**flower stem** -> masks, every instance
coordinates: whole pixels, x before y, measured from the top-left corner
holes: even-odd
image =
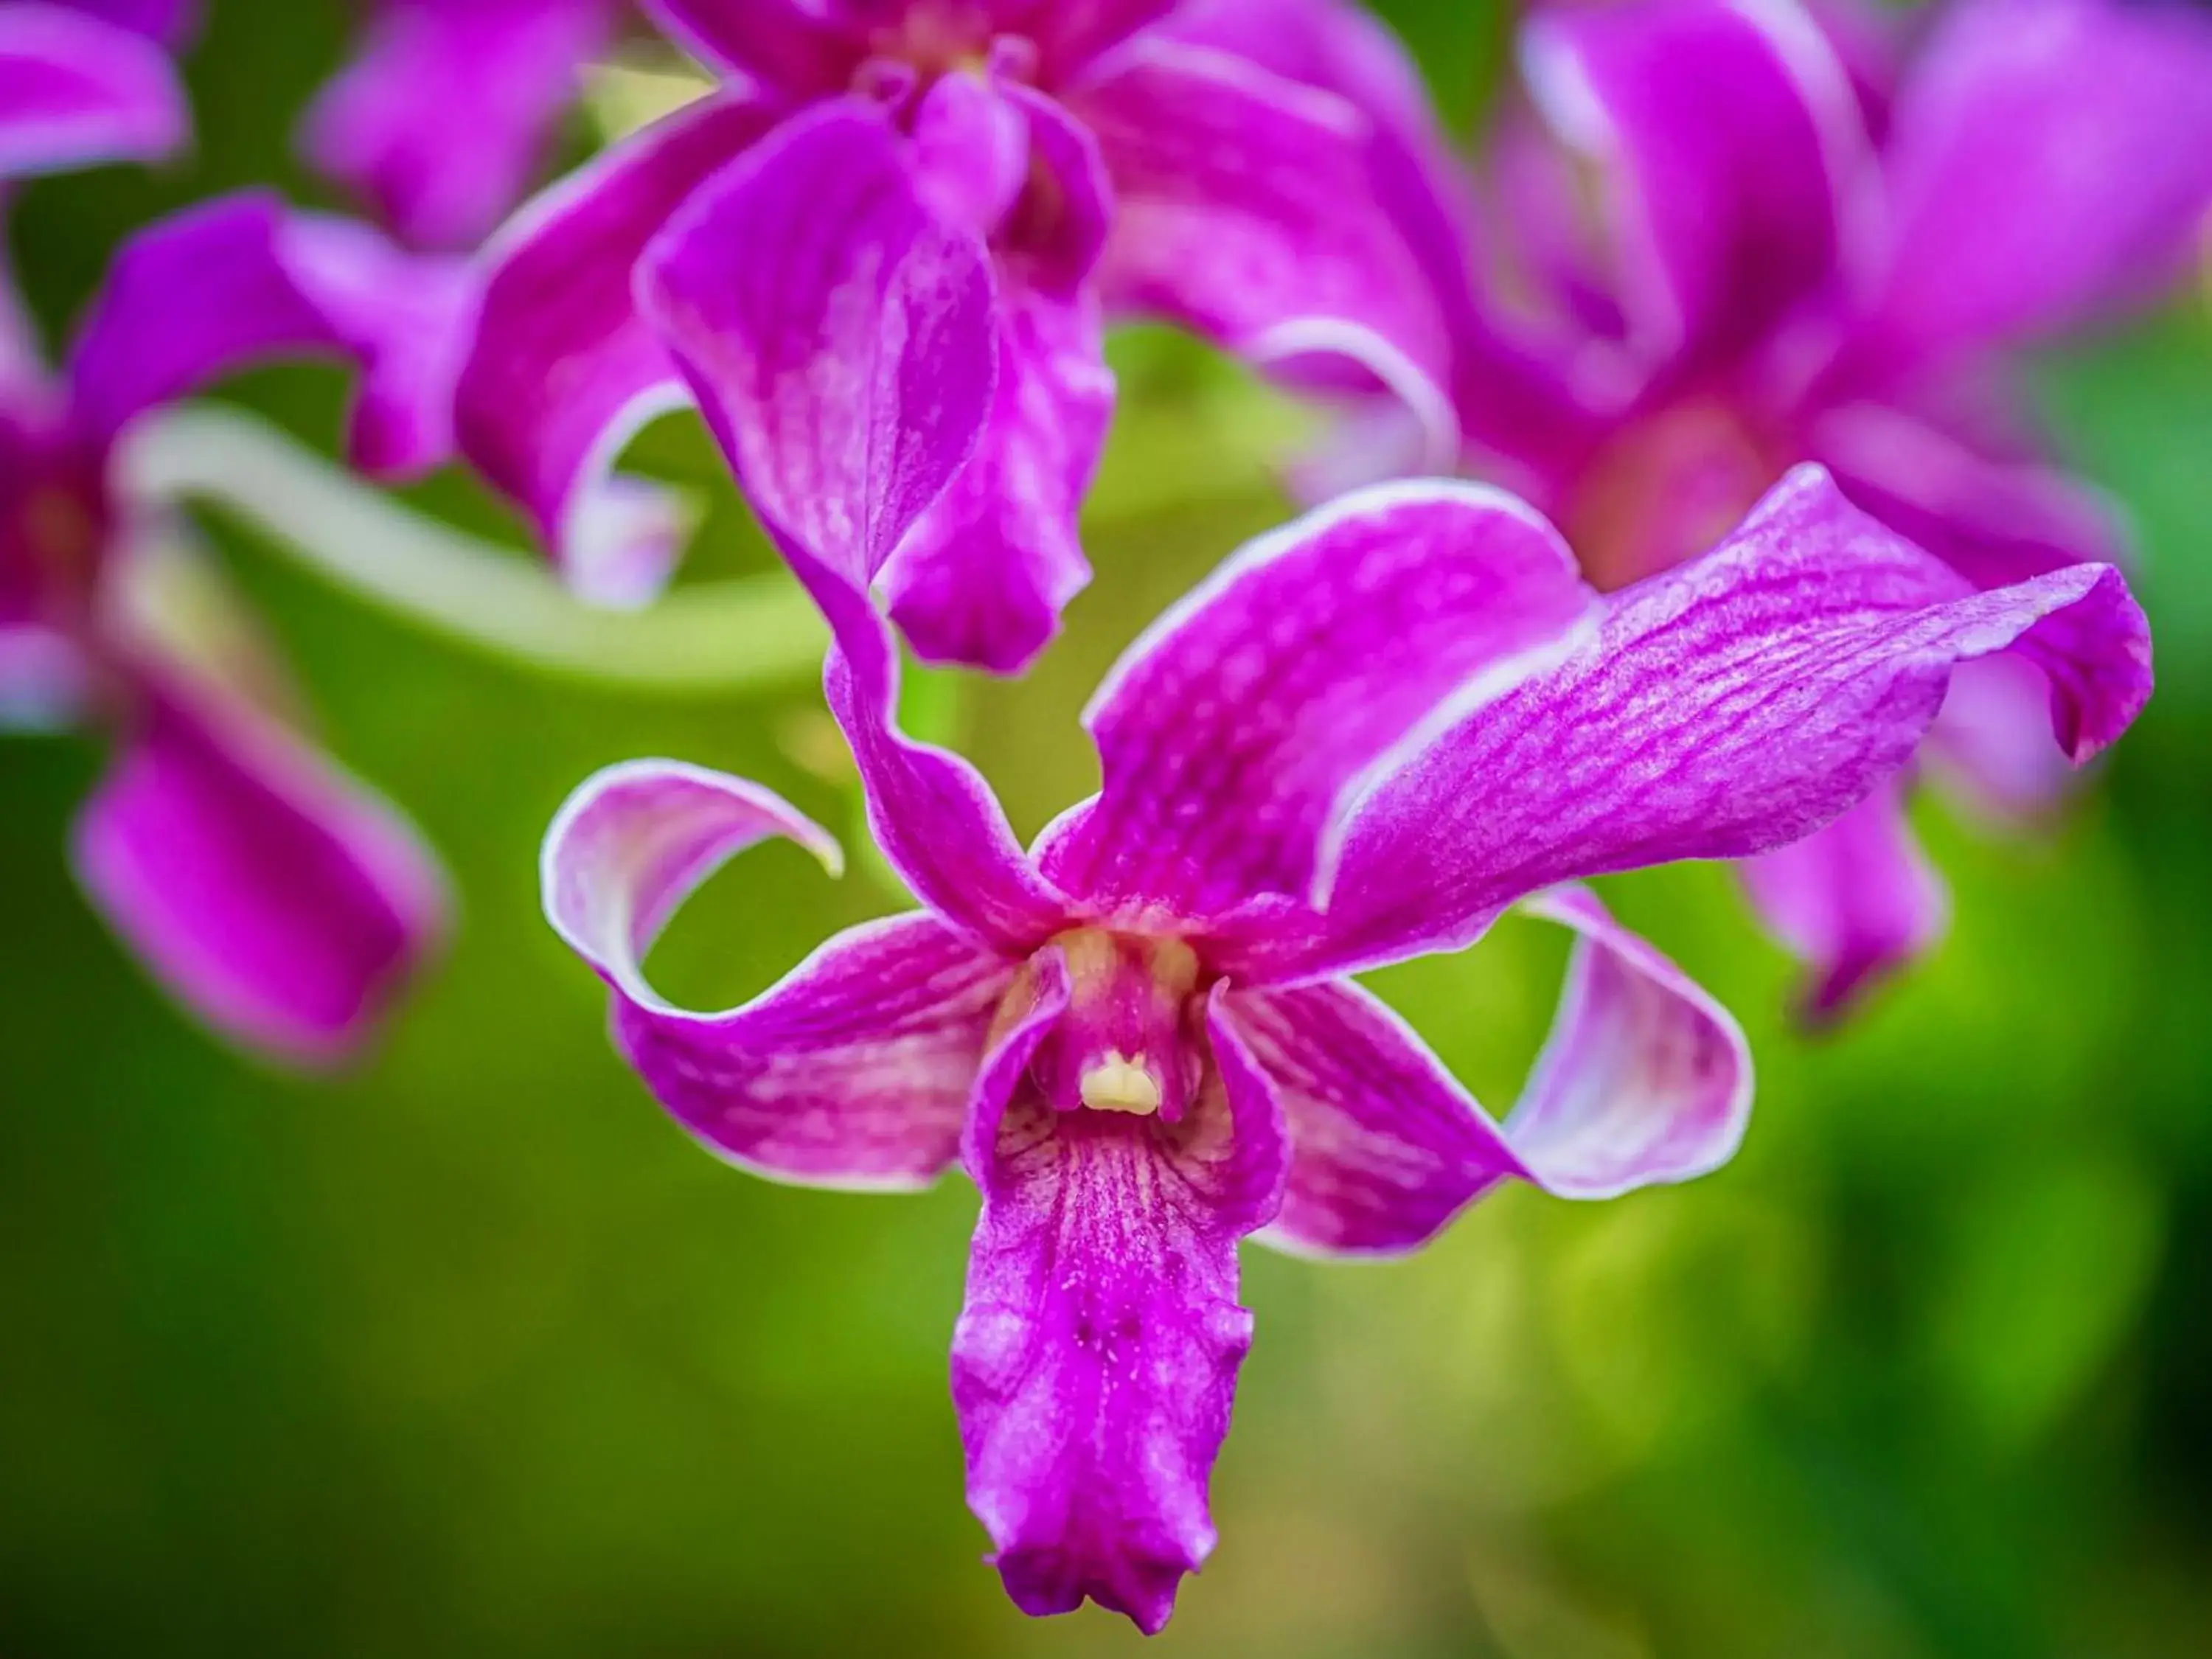
[[[348,593],[456,642],[541,673],[658,696],[730,694],[806,681],[819,672],[827,632],[802,589],[781,573],[676,589],[640,612],[613,611],[577,600],[544,566],[421,514],[301,447],[271,425],[241,412],[201,404],[161,416],[130,439],[121,467],[125,486],[143,501],[197,497],[237,515],[301,564]]]

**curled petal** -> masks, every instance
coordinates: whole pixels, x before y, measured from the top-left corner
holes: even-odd
[[[1402,1019],[1368,992],[1346,981],[1231,993],[1223,1004],[1283,1109],[1292,1152],[1282,1209],[1266,1241],[1301,1254],[1372,1255],[1403,1253],[1427,1242],[1467,1205],[1506,1177],[1526,1180],[1564,1198],[1592,1199],[1704,1175],[1727,1161],[1741,1141],[1749,1110],[1753,1078],[1748,1048],[1735,1020],[1676,967],[1616,923],[1586,890],[1558,890],[1528,907],[1579,933],[1558,1019],[1517,1108],[1502,1127],[1492,1121]]]
[[[1006,294],[999,309],[999,378],[989,426],[950,487],[910,531],[883,574],[892,617],[923,660],[971,665],[1006,675],[1019,672],[1054,635],[1062,610],[1091,576],[1078,533],[1078,514],[1102,450],[1114,404],[1115,380],[1103,362],[1096,301],[1085,295],[1063,301],[1025,289]]]
[[[611,0],[497,0],[457,4],[449,0],[386,0],[373,12],[359,57],[321,94],[307,117],[306,148],[321,172],[351,186],[394,231],[415,245],[471,249],[502,219],[523,192],[547,149],[553,128],[575,92],[580,67],[606,45],[612,17]]]
[[[1835,270],[1841,240],[1840,198],[1867,161],[1854,92],[1823,37],[1804,15],[1784,5],[1736,5],[1726,0],[1641,0],[1634,5],[1547,8],[1526,27],[1522,64],[1532,92],[1560,137],[1607,170],[1620,264],[1620,301],[1646,357],[1718,356],[1759,339]]]
[[[1754,1081],[1748,1045],[1734,1017],[1670,962],[1613,920],[1588,890],[1571,886],[1540,894],[1522,908],[1578,933],[1559,1013],[1531,1078],[1504,1131],[1532,1180],[1557,1196],[1606,1199],[1650,1184],[1686,1181],[1712,1171],[1734,1156],[1747,1127]]]
[[[1239,350],[1265,352],[1271,330],[1318,317],[1356,325],[1442,386],[1450,382],[1446,331],[1418,263],[1370,184],[1368,123],[1352,105],[1329,93],[1279,77],[1240,58],[1173,41],[1141,40],[1112,58],[1097,77],[1070,95],[1070,107],[1095,133],[1114,191],[1117,211],[1100,275],[1109,302],[1161,313]]]
[[[1745,861],[1739,868],[1747,889],[1766,925],[1812,972],[1802,1003],[1808,1018],[1823,1022],[1834,1018],[1881,978],[1917,957],[1940,938],[1948,920],[1948,896],[1905,820],[1903,782],[1893,778],[1834,823],[1802,841]]]
[[[1899,94],[1887,156],[1893,202],[1889,260],[1872,301],[1871,342],[1894,371],[1995,342],[2061,330],[2152,295],[2179,275],[2212,201],[2212,21],[2188,5],[2107,0],[1966,0],[1940,15]]]
[[[487,251],[481,319],[456,390],[455,425],[461,450],[494,485],[520,506],[574,586],[587,596],[620,604],[651,598],[678,551],[679,521],[643,483],[608,477],[623,447],[650,418],[683,402],[681,380],[665,349],[633,301],[633,272],[645,247],[685,198],[770,126],[775,114],[746,88],[731,88],[669,116],[532,201]]]
[[[923,203],[892,131],[874,110],[842,101],[791,121],[694,198],[651,246],[640,273],[639,299],[694,389],[748,496],[802,580],[828,609],[830,588],[862,592],[914,523],[943,491],[974,447],[991,408],[995,342],[990,276],[981,245],[941,222]]]
[[[1206,1485],[1230,1417],[1237,1370],[1250,1341],[1251,1316],[1237,1304],[1237,1241],[1272,1216],[1280,1192],[1285,1152],[1280,1119],[1240,1041],[1214,1012],[1209,1020],[1218,1066],[1209,1087],[1179,1122],[1085,1109],[1056,1113],[1024,1082],[1027,1059],[1056,1015],[1048,985],[1031,1015],[1002,1037],[979,1085],[969,1163],[984,1196],[953,1352],[953,1390],[968,1465],[969,1504],[991,1535],[1010,1595],[1034,1615],[1069,1611],[1088,1596],[1154,1632],[1168,1620],[1178,1580],[1201,1563],[1214,1542]],[[1065,977],[1054,951],[1041,958],[1065,1006]]]
[[[769,791],[740,780],[671,762],[635,762],[603,771],[578,788],[549,830],[542,860],[545,910],[556,932],[613,987],[616,1040],[651,1091],[690,1133],[718,1154],[757,1174],[813,1185],[887,1189],[926,1185],[952,1159],[989,1022],[1013,969],[924,915],[863,924],[833,939],[767,993],[726,1013],[696,1013],[672,1006],[646,982],[641,960],[660,927],[700,884],[735,854],[772,836],[792,837],[836,868],[836,843]]]
[[[78,422],[89,438],[111,441],[137,414],[186,394],[222,374],[271,357],[331,353],[357,362],[364,374],[348,440],[356,464],[391,475],[422,471],[449,450],[451,377],[474,307],[473,283],[456,262],[402,253],[363,226],[290,211],[275,197],[254,191],[201,204],[137,234],[122,249],[79,332],[68,371]]]
[[[180,148],[190,132],[186,100],[167,54],[143,35],[59,4],[16,3],[0,7],[0,179],[27,177],[113,161],[157,160]]]
[[[1218,914],[1261,893],[1301,895],[1312,878],[1320,833],[1339,791],[1453,692],[1528,673],[1562,654],[1595,605],[1559,535],[1530,509],[1486,485],[1438,482],[1381,486],[1346,498],[1243,549],[1153,624],[1108,675],[1084,716],[1102,756],[1103,792],[1085,821],[1055,842],[1049,876],[1101,907],[1153,903],[1188,917]]]
[[[247,704],[170,679],[149,684],[117,759],[75,826],[73,862],[89,897],[173,995],[230,1038],[292,1063],[320,1066],[344,1059],[367,1038],[442,933],[445,892],[434,865],[401,818]]]
[[[1513,899],[1576,877],[1682,859],[1745,856],[1784,845],[1832,821],[1910,761],[1937,711],[1955,665],[2009,649],[2045,672],[2058,746],[2078,763],[2114,738],[2138,713],[2150,689],[2148,628],[2117,569],[2078,566],[2005,588],[1973,593],[1948,568],[1851,507],[1818,468],[1800,468],[1713,554],[1615,595],[1596,636],[1558,669],[1527,678],[1473,709],[1449,706],[1347,790],[1324,853],[1316,938],[1275,940],[1273,968],[1248,962],[1243,971],[1312,973],[1465,943]]]

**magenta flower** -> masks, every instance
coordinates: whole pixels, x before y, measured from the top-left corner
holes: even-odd
[[[881,573],[896,619],[922,655],[1012,671],[1033,656],[1087,574],[1073,522],[1110,416],[1114,385],[1099,356],[1103,307],[1137,307],[1254,349],[1279,319],[1316,311],[1407,307],[1404,331],[1419,332],[1421,299],[1398,241],[1364,189],[1364,123],[1349,104],[1161,32],[1168,0],[660,0],[652,9],[671,32],[725,73],[720,91],[634,138],[526,210],[496,246],[480,336],[459,388],[459,431],[465,453],[526,510],[579,586],[602,598],[637,599],[664,576],[679,531],[665,502],[605,476],[628,436],[683,392],[665,321],[635,296],[640,272],[711,246],[727,287],[792,251],[739,240],[726,222],[751,191],[799,195],[815,186],[813,132],[864,122],[879,130],[897,162],[881,186],[918,207],[947,258],[985,272],[988,322],[979,371],[992,388],[989,419],[960,478]],[[844,224],[825,215],[805,226],[804,253],[826,268],[855,268]],[[766,348],[735,333],[700,349],[732,356]],[[939,341],[884,341],[916,361]]]
[[[501,221],[536,180],[558,122],[574,99],[581,69],[609,46],[617,0],[373,0],[356,58],[324,89],[309,112],[303,141],[319,170],[348,185],[398,234],[419,247],[472,249]]]
[[[335,353],[365,365],[352,435],[355,454],[388,471],[428,461],[447,440],[422,414],[450,368],[464,318],[462,271],[416,265],[361,227],[287,213],[274,200],[252,194],[207,204],[139,234],[124,247],[80,331],[58,385],[24,357],[0,374],[0,726],[98,726],[113,737],[117,758],[76,825],[73,862],[90,899],[173,994],[229,1037],[294,1063],[338,1060],[362,1039],[437,939],[445,903],[437,869],[404,821],[314,751],[283,716],[289,699],[264,650],[194,557],[179,520],[122,489],[115,454],[133,421],[242,362],[301,352]]]
[[[1510,113],[1494,136],[1487,170],[1502,215],[1484,252],[1511,276],[1470,283],[1434,259],[1424,263],[1454,343],[1445,368],[1407,390],[1403,365],[1361,352],[1358,337],[1316,319],[1304,332],[1371,368],[1400,397],[1364,401],[1328,459],[1331,480],[1422,469],[1441,441],[1472,470],[1525,492],[1561,524],[1594,584],[1621,588],[1708,549],[1792,465],[1821,462],[1852,501],[1985,587],[2118,555],[2123,536],[2102,498],[2051,467],[2021,417],[2001,351],[2158,292],[2186,259],[2212,197],[2212,20],[2156,0],[1957,0],[1898,69],[1897,42],[1852,7],[1636,0],[1542,9],[1525,26],[1522,59],[1546,130]],[[1903,779],[1832,830],[1744,872],[1768,923],[1814,969],[1811,1008],[1830,1013],[1940,930],[1943,895],[1905,821]],[[2039,732],[2040,676],[2010,657],[1961,673],[1926,757],[1991,805],[2019,812],[2050,802],[2063,773]],[[1457,175],[1432,162],[1408,193],[1415,224],[1462,203]],[[1250,0],[1214,0],[1226,18],[1267,14]],[[1315,0],[1294,8],[1319,27],[1337,8]]]
[[[2084,564],[1984,592],[1848,505],[1815,468],[1796,472],[1712,555],[1607,599],[1584,584],[1563,540],[1534,513],[1486,486],[1420,482],[1359,493],[1238,553],[1131,647],[1089,707],[1103,787],[1022,850],[984,781],[960,758],[896,730],[897,649],[865,585],[951,487],[992,403],[988,376],[923,373],[971,356],[920,348],[989,325],[990,289],[979,261],[889,182],[900,158],[872,118],[848,113],[791,140],[786,165],[718,201],[713,222],[762,257],[732,282],[716,244],[686,239],[644,284],[765,523],[830,614],[829,699],[858,759],[876,840],[926,908],[834,938],[772,991],[726,1014],[682,1011],[652,990],[641,963],[670,913],[727,857],[774,834],[837,860],[829,836],[757,786],[667,761],[617,766],[583,785],[550,830],[542,872],[551,922],[612,988],[615,1038],[659,1101],[712,1151],[774,1178],[878,1190],[923,1185],[957,1160],[983,1194],[952,1366],[971,1499],[1013,1599],[1038,1614],[1096,1600],[1154,1631],[1214,1541],[1206,1488],[1252,1327],[1237,1301],[1237,1244],[1251,1234],[1318,1255],[1407,1251],[1502,1179],[1591,1198],[1704,1173],[1731,1154],[1748,1109],[1749,1060],[1728,1016],[1572,883],[1649,863],[1767,853],[1845,814],[1910,761],[1959,665],[2014,649],[2047,675],[2059,741],[2078,760],[2116,737],[2148,695],[2148,634],[2118,572]],[[1470,942],[1518,903],[1581,934],[1565,1011],[1516,1111],[1488,1118],[1406,1026],[1346,975]],[[803,224],[838,226],[836,238],[780,240]],[[773,348],[716,356],[736,331]]]
[[[172,62],[160,43],[183,28],[188,9],[177,4],[110,3],[106,4],[0,3],[0,179],[13,179],[120,161],[154,161],[168,155],[185,144],[191,128],[188,106]]]

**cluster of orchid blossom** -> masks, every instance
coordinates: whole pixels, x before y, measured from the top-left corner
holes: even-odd
[[[2001,350],[2159,292],[2191,252],[2212,198],[2212,21],[2151,0],[1950,0],[1915,18],[1789,0],[1557,0],[1524,19],[1521,69],[1474,163],[1454,154],[1395,41],[1352,0],[644,0],[643,19],[716,73],[714,88],[521,204],[584,66],[630,21],[609,0],[386,0],[302,130],[308,154],[399,237],[250,194],[202,204],[130,240],[52,376],[14,318],[0,346],[0,719],[101,725],[118,746],[74,848],[87,891],[176,994],[244,1043],[310,1062],[353,1049],[424,957],[441,926],[435,869],[393,814],[315,756],[172,503],[127,487],[133,423],[247,360],[320,352],[358,371],[348,461],[377,480],[462,459],[517,505],[572,590],[598,605],[649,605],[682,549],[686,515],[615,463],[648,417],[689,402],[827,628],[826,701],[856,760],[873,839],[924,908],[842,933],[743,1008],[692,1013],[655,994],[641,963],[669,915],[735,853],[780,835],[837,864],[837,844],[765,787],[671,761],[616,766],[576,791],[542,851],[548,916],[611,989],[615,1038],[651,1091],[708,1148],[778,1180],[912,1188],[957,1162],[982,1193],[951,1376],[974,1507],[1012,1599],[1037,1614],[1095,1601],[1156,1632],[1213,1543],[1206,1489],[1252,1326],[1236,1288],[1243,1237],[1321,1256],[1409,1251],[1504,1179],[1590,1199],[1712,1170],[1744,1133],[1752,1064],[1735,1021],[1579,884],[1673,860],[1735,860],[1770,926],[1814,966],[1823,1013],[1929,940],[1941,900],[1900,813],[1922,764],[2024,810],[2127,728],[2150,692],[2148,630],[2119,570],[2113,514],[2047,462]],[[1332,501],[1234,554],[1124,654],[1087,709],[1103,785],[1023,848],[976,770],[899,726],[900,654],[1014,674],[1048,646],[1088,572],[1076,526],[1115,400],[1102,331],[1131,316],[1170,320],[1241,356],[1336,418],[1291,481]],[[0,170],[18,177],[175,150],[187,123],[168,48],[191,20],[159,0],[0,0]],[[1558,1019],[1516,1108],[1493,1120],[1353,973],[1472,944],[1516,906],[1578,936]]]

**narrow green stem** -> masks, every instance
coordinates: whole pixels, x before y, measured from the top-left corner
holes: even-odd
[[[516,551],[477,538],[417,513],[301,447],[270,424],[235,410],[200,404],[160,417],[131,439],[123,462],[125,485],[144,500],[201,499],[239,517],[303,566],[348,593],[450,640],[538,672],[662,696],[730,694],[806,681],[819,671],[827,632],[804,592],[781,573],[673,590],[649,609],[630,613],[595,607],[574,599],[548,569]]]

